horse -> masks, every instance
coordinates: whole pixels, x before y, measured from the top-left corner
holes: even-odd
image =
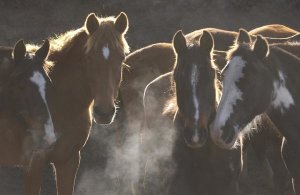
[[[122,12],[116,17],[99,18],[93,13],[89,14],[86,18],[84,25],[78,29],[69,31],[50,39],[51,44],[48,59],[53,62],[49,69],[49,76],[52,82],[51,87],[47,88],[48,102],[54,125],[56,141],[47,152],[43,155],[34,176],[35,184],[30,194],[39,194],[41,186],[42,171],[48,163],[52,163],[55,169],[57,193],[59,195],[70,195],[74,194],[74,188],[77,171],[80,163],[80,151],[84,146],[89,136],[91,125],[93,120],[98,124],[108,124],[112,123],[116,114],[116,107],[115,100],[117,96],[123,68],[122,62],[129,51],[129,47],[125,39],[125,35],[128,29],[128,19],[126,14]]]
[[[51,86],[51,82],[47,74],[47,66],[49,62],[46,61],[49,49],[49,40],[45,41],[41,48],[38,48],[35,53],[30,52],[30,48],[26,48],[23,40],[19,40],[13,48],[7,47],[0,47],[0,103],[0,130],[1,134],[0,141],[0,165],[5,166],[22,166],[25,171],[25,190],[27,194],[31,194],[31,190],[36,181],[34,177],[36,166],[40,156],[55,142],[56,138],[54,134],[54,128],[51,116],[48,107],[48,94],[45,90]]]
[[[235,46],[227,53],[228,65],[221,71],[224,77],[223,86],[223,94],[215,117],[210,127],[211,137],[214,142],[221,147],[227,149],[231,148],[242,129],[255,118],[259,121],[259,115],[265,112],[279,130],[284,137],[282,144],[282,156],[289,171],[293,179],[293,183],[295,194],[300,194],[300,173],[299,164],[300,160],[297,148],[299,147],[299,124],[295,118],[299,111],[299,107],[296,103],[299,97],[296,87],[300,82],[297,76],[300,64],[300,58],[287,51],[276,46],[268,45],[268,41],[261,36],[258,36],[256,41],[253,43],[247,32],[239,34]]]
[[[213,62],[212,53],[214,45],[212,35],[207,31],[203,31],[203,34],[199,40],[185,38],[181,30],[174,35],[173,42],[174,50],[177,56],[173,71],[161,76],[146,86],[144,98],[145,110],[145,118],[147,123],[147,127],[159,134],[165,133],[170,135],[175,134],[172,151],[172,159],[174,159],[176,168],[174,174],[171,178],[168,194],[237,194],[237,182],[240,169],[240,155],[238,150],[232,151],[228,151],[220,149],[213,144],[209,138],[207,128],[209,120],[214,113],[218,99],[220,87],[216,77],[218,70],[217,66]],[[161,171],[165,175],[163,167]],[[164,116],[159,115],[164,112]],[[171,123],[173,126],[165,123]],[[149,140],[150,143],[155,140]]]

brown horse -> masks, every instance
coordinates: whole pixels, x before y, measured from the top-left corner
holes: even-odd
[[[115,99],[118,93],[122,70],[122,63],[129,48],[124,37],[128,27],[128,20],[125,13],[120,13],[117,17],[99,18],[94,14],[89,14],[86,19],[84,26],[79,29],[70,31],[56,38],[50,39],[51,45],[49,56],[49,60],[53,61],[53,65],[49,69],[49,76],[54,84],[47,91],[49,99],[49,106],[53,120],[57,140],[53,146],[44,156],[40,156],[41,160],[33,176],[35,181],[34,186],[31,190],[30,194],[39,194],[41,185],[42,170],[48,163],[52,162],[56,170],[57,195],[72,195],[74,192],[74,187],[77,170],[80,162],[80,151],[84,146],[88,138],[93,118],[96,123],[103,124],[108,124],[113,121],[116,111]]]
[[[16,43],[14,48],[0,47],[0,97],[1,101],[0,106],[0,130],[1,134],[0,139],[0,165],[11,166],[22,166],[25,170],[25,187],[27,194],[31,194],[30,188],[37,182],[32,177],[35,173],[37,158],[41,153],[40,148],[48,146],[54,142],[56,138],[54,134],[54,130],[51,116],[48,109],[46,89],[52,85],[43,67],[49,50],[49,42],[47,39],[42,47],[38,49],[35,53],[30,53],[26,52],[26,48],[23,41],[21,40]]]

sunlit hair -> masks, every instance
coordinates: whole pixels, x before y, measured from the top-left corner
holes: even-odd
[[[113,17],[108,17],[106,18],[98,18],[99,24],[99,28],[92,35],[87,41],[86,46],[85,44],[86,50],[86,52],[88,52],[93,49],[93,50],[97,50],[99,49],[99,45],[103,44],[103,40],[112,44],[111,46],[125,54],[129,53],[130,49],[128,44],[124,36],[125,33],[121,34],[115,29],[114,24],[116,19]]]

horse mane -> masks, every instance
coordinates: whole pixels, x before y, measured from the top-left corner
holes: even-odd
[[[26,44],[26,52],[30,55],[34,54],[40,47],[39,45],[33,44]],[[44,63],[43,67],[47,75],[48,74],[51,72],[51,71],[54,64],[54,62],[48,59],[47,58],[44,62]]]
[[[50,44],[50,53],[53,54],[60,53],[60,55],[65,55],[74,45],[74,44],[78,42],[79,40],[84,39],[87,37],[87,33],[86,33],[84,28],[82,26],[82,28],[75,30],[71,30],[61,34],[57,35],[57,34],[52,37],[49,38]]]
[[[96,50],[99,48],[100,43],[103,43],[103,40],[112,44],[112,47],[126,54],[129,53],[130,49],[128,44],[123,34],[121,34],[116,30],[114,26],[116,18],[112,17],[109,17],[105,18],[98,18],[99,22],[99,27],[96,32],[92,34],[92,36],[88,39],[86,44],[85,45],[86,49],[86,53],[93,49]]]
[[[252,41],[251,43],[237,43],[236,39],[235,42],[229,49],[226,54],[226,59],[227,61],[231,59],[234,53],[239,52],[241,52],[247,50],[251,50],[252,47],[255,42]]]

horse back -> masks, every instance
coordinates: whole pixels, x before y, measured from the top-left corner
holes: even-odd
[[[209,31],[212,35],[213,36],[215,45],[214,49],[219,50],[224,50],[222,51],[228,50],[231,45],[232,45],[234,40],[237,35],[237,32],[225,30],[214,28],[206,28],[198,30],[197,30],[190,33],[186,35],[186,39],[192,41],[198,41],[200,37],[201,37],[204,30]]]
[[[271,25],[267,25],[260,27],[256,28],[250,31],[249,32],[250,35],[254,35],[259,34],[266,37],[270,37],[283,38],[291,36],[299,33],[299,32],[284,25],[278,24],[269,24]]]

